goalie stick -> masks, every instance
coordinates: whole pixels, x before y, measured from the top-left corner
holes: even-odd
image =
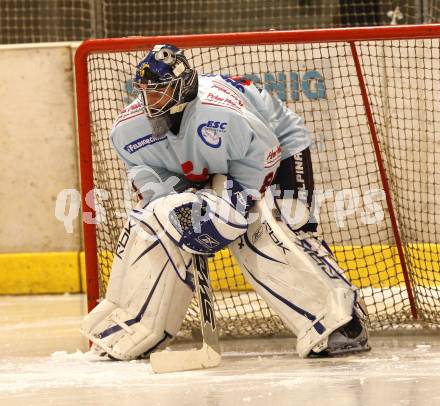
[[[220,364],[221,356],[214,309],[213,294],[210,285],[207,258],[201,255],[193,254],[193,263],[195,287],[199,308],[202,337],[203,337],[203,344],[201,348],[196,350],[170,351],[161,351],[150,354],[150,363],[152,368],[155,373],[162,373],[201,369],[214,367]]]

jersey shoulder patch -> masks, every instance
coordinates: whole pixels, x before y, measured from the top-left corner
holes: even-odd
[[[204,76],[201,82],[201,87],[199,88],[201,92],[201,105],[216,106],[222,108],[232,110],[240,113],[245,106],[244,102],[244,98],[240,92],[239,88],[235,87],[230,83],[221,75],[216,75],[214,76]],[[231,78],[230,82],[234,82]]]
[[[165,135],[161,137],[153,137],[150,125],[142,107],[139,102],[134,102],[123,110],[114,123],[110,136],[112,142],[118,151],[122,152],[124,150],[126,154],[132,154],[147,147],[167,139]]]
[[[115,128],[122,123],[123,123],[136,117],[139,116],[144,113],[144,109],[140,101],[136,99],[135,101],[134,101],[129,105],[124,108],[120,113],[116,119],[113,125],[114,129]]]

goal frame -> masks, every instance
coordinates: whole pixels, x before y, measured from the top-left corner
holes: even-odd
[[[158,43],[171,43],[182,48],[208,47],[242,45],[252,45],[322,43],[348,43],[350,46],[365,111],[388,209],[393,233],[408,295],[412,316],[416,320],[418,315],[403,249],[402,241],[386,172],[368,95],[355,42],[374,40],[392,40],[440,38],[440,24],[421,25],[370,27],[306,30],[256,32],[213,34],[122,38],[86,40],[78,48],[75,55],[75,68],[79,146],[79,158],[81,177],[82,215],[95,218],[94,202],[86,201],[86,194],[94,189],[91,135],[91,124],[89,106],[89,87],[87,65],[88,56],[96,53],[107,52],[120,52],[146,49]],[[99,300],[98,266],[96,232],[96,226],[83,221],[83,228],[86,271],[86,281],[89,311],[95,307]]]

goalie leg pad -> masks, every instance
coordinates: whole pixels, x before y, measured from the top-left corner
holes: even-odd
[[[135,209],[121,234],[115,254],[106,298],[86,317],[81,327],[81,332],[96,345],[115,359],[128,360],[148,355],[157,349],[164,348],[169,340],[177,334],[192,298],[194,289],[191,270],[191,256],[180,249],[164,234],[151,212],[141,212]]]
[[[316,352],[326,350],[328,342],[327,338],[332,333],[352,320],[357,299],[357,290],[342,276],[342,271],[328,251],[315,237],[305,233],[296,233],[272,217],[270,209],[265,211],[266,220],[253,222],[240,241],[234,242],[230,247],[237,259],[245,276],[259,294],[293,332],[297,337],[297,350],[300,357],[307,357],[315,347]],[[260,202],[250,212],[258,212],[260,219],[264,202]]]

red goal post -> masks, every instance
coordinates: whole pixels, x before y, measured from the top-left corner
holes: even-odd
[[[89,309],[93,308],[104,292],[116,239],[123,223],[120,219],[111,225],[95,224],[94,189],[105,190],[109,195],[99,203],[108,223],[117,199],[122,200],[123,170],[108,145],[107,135],[118,112],[130,98],[130,81],[136,60],[156,43],[170,43],[185,49],[198,70],[208,69],[204,73],[248,74],[282,96],[289,106],[303,116],[314,140],[314,166],[316,182],[324,197],[331,190],[334,207],[327,200],[319,208],[321,230],[347,275],[361,289],[368,303],[374,329],[412,325],[436,327],[440,324],[439,221],[435,198],[440,176],[435,164],[440,156],[440,148],[434,143],[435,123],[440,120],[439,49],[440,25],[379,27],[156,37],[139,37],[85,41],[76,52],[75,61],[84,233]],[[254,330],[263,334],[273,334],[285,328],[242,280],[236,265],[227,253],[221,253],[211,263],[213,283],[219,293],[216,308],[227,335],[239,335]],[[228,328],[227,323],[240,323],[244,325],[237,334]],[[359,220],[350,205],[357,202],[363,214]],[[376,190],[381,199],[372,202],[371,190]],[[195,317],[192,307],[187,318]],[[371,217],[379,221],[370,224]]]

